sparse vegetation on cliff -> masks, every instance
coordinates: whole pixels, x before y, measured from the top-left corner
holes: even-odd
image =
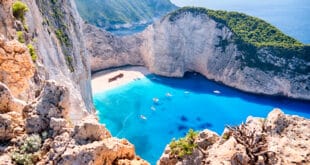
[[[55,34],[61,45],[63,54],[65,55],[66,65],[67,63],[68,69],[72,72],[74,72],[74,64],[72,58],[72,54],[73,44],[69,34],[70,34],[67,24],[66,20],[69,19],[65,13],[64,9],[62,7],[62,1],[52,0],[50,1],[40,1],[40,3],[38,3],[39,8],[41,8],[41,12],[45,18],[43,20],[42,24],[48,26]]]
[[[18,31],[16,32],[17,36],[17,40],[21,43],[25,43],[24,32],[22,31]]]
[[[276,46],[288,48],[298,46],[303,46],[303,44],[295,39],[284,34],[278,29],[265,21],[258,18],[241,13],[237,12],[232,12],[216,10],[212,10],[204,8],[198,7],[184,7],[169,14],[169,21],[173,21],[177,19],[181,13],[188,12],[192,13],[196,16],[200,14],[206,14],[216,21],[225,25],[231,29],[235,33],[237,37],[248,43],[252,44],[258,47],[265,46]]]
[[[226,46],[232,42],[237,45],[239,51],[243,52],[243,56],[240,60],[242,64],[241,69],[245,67],[258,68],[264,71],[270,71],[276,73],[283,73],[285,68],[290,70],[288,71],[302,74],[310,72],[310,67],[300,65],[294,68],[290,68],[287,66],[283,67],[282,65],[277,66],[267,60],[261,60],[263,54],[266,57],[268,53],[274,57],[272,58],[283,58],[287,60],[298,58],[306,61],[310,61],[310,45],[305,45],[293,38],[284,34],[278,29],[265,21],[255,17],[249,16],[245,14],[237,12],[219,11],[211,10],[200,7],[184,7],[169,14],[164,18],[168,17],[169,21],[173,22],[179,19],[182,15],[182,13],[190,13],[196,16],[203,15],[207,15],[217,22],[217,28],[221,29],[225,26],[229,28],[234,33],[233,40],[229,41],[223,39],[219,37],[219,44],[214,46],[222,48],[224,52]]]
[[[17,149],[19,150],[14,151],[11,156],[13,161],[17,164],[26,165],[30,165],[35,164],[35,163],[38,159],[39,158],[37,154],[34,153],[38,151],[39,151],[40,148],[42,144],[41,136],[34,134],[27,137],[22,145]]]
[[[21,20],[23,23],[25,19],[24,17],[25,13],[29,10],[27,5],[24,3],[20,1],[17,1],[13,3],[12,8],[13,14],[15,18]]]
[[[33,62],[35,62],[37,58],[37,55],[35,49],[32,44],[28,44],[27,46],[30,54]]]
[[[177,156],[178,157],[182,158],[183,157],[186,155],[188,155],[192,154],[193,150],[197,147],[197,143],[196,145],[195,140],[197,138],[198,134],[198,132],[196,132],[191,129],[190,129],[186,136],[177,140],[173,139],[172,141],[169,145],[172,154]]]

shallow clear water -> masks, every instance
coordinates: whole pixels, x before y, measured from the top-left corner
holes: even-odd
[[[100,122],[106,124],[107,128],[111,131],[112,135],[122,138],[126,138],[135,145],[137,154],[154,164],[158,160],[166,145],[170,142],[172,138],[177,138],[183,136],[191,128],[198,130],[202,130],[207,128],[221,134],[226,125],[236,125],[244,122],[249,115],[264,117],[275,107],[281,108],[286,114],[293,114],[305,117],[310,119],[310,103],[279,98],[266,97],[248,94],[215,83],[206,79],[199,75],[188,74],[182,79],[168,78],[152,75],[125,85],[103,92],[94,94],[94,104],[98,111]],[[154,103],[153,98],[159,98],[158,103]],[[219,91],[219,94],[214,93],[215,90]],[[173,96],[166,96],[168,92]],[[142,119],[142,115],[147,119]]]

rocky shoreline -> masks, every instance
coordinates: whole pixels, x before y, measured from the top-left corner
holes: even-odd
[[[159,165],[173,165],[177,164],[190,165],[215,164],[237,164],[241,165],[254,164],[310,164],[310,151],[306,149],[310,148],[310,134],[309,130],[310,126],[310,121],[301,117],[286,115],[279,109],[275,109],[268,114],[267,118],[260,118],[249,116],[244,124],[238,126],[226,128],[221,136],[209,130],[205,130],[199,133],[194,140],[195,147],[192,152],[193,153],[181,157],[170,148],[171,144],[167,146],[163,154],[158,162]]]

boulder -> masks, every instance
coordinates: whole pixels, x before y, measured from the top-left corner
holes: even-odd
[[[269,113],[267,118],[264,124],[265,129],[270,133],[273,134],[281,134],[281,133],[289,124],[289,119],[288,121],[284,113],[279,109],[274,109],[273,111]]]
[[[22,110],[26,104],[24,101],[17,99],[13,97],[11,92],[6,85],[0,82],[0,113],[6,113],[12,111],[18,112],[21,113],[22,111]]]
[[[26,129],[27,133],[38,133],[49,128],[51,118],[68,118],[68,116],[67,107],[63,107],[62,105],[64,105],[63,100],[66,100],[69,95],[67,88],[63,86],[55,84],[57,83],[53,81],[46,81],[45,85],[41,94],[36,101],[31,104],[26,106],[23,111],[26,118]]]
[[[86,144],[95,141],[100,141],[107,138],[110,138],[111,136],[110,132],[106,129],[104,125],[100,124],[97,120],[92,117],[89,117],[83,121],[82,122],[75,126],[74,133],[74,139],[80,144]]]
[[[124,159],[135,160],[135,157],[134,146],[130,144],[127,140],[113,138],[110,138],[99,141],[95,141],[95,142],[80,146],[74,146],[73,148],[69,147],[67,149],[61,156],[61,159],[55,163],[61,165],[78,164],[88,164],[97,165],[108,164],[112,164],[118,160],[119,159]]]
[[[55,117],[51,118],[50,123],[50,128],[57,132],[59,132],[64,129],[65,129],[67,125],[67,121],[65,119],[61,118],[53,118]]]
[[[205,130],[201,132],[200,132],[198,136],[198,139],[196,141],[197,145],[204,150],[206,150],[208,146],[212,145],[218,141],[219,140],[219,136],[214,132],[209,130]]]
[[[35,71],[35,67],[33,63],[27,47],[26,45],[21,43],[16,40],[8,41],[3,37],[0,36],[0,42],[2,43],[0,46],[0,81],[7,85],[10,89],[14,97],[21,98],[26,98],[28,97],[26,93],[30,87],[30,80],[33,76]]]
[[[212,164],[235,165],[239,165],[258,164],[262,165],[267,164],[273,164],[277,165],[284,164],[310,164],[310,130],[310,120],[295,116],[286,115],[279,109],[275,109],[269,113],[266,119],[253,117],[248,117],[246,123],[236,127],[228,127],[225,131],[221,138],[217,137],[215,133],[205,130],[199,134],[199,138],[195,141],[202,154],[202,155],[196,154],[196,160],[201,160],[201,164]],[[171,156],[169,147],[166,147],[164,153],[158,162],[159,165],[190,164],[199,164],[199,161],[194,161],[193,155],[187,155],[180,159],[176,159]]]
[[[10,140],[18,135],[23,133],[23,120],[21,114],[19,114],[15,112],[11,112],[4,114],[0,114],[0,141]]]

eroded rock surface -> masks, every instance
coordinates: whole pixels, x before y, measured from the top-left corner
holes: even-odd
[[[8,86],[15,97],[18,97],[22,95],[25,95],[26,90],[29,89],[30,79],[34,74],[35,70],[35,68],[30,55],[27,47],[23,44],[22,44],[15,40],[9,41],[7,41],[4,37],[0,36],[0,82],[2,82]]]
[[[91,71],[98,71],[104,69],[113,67],[117,67],[127,65],[144,65],[144,62],[142,58],[141,52],[137,49],[140,43],[142,45],[142,40],[138,37],[117,37],[110,33],[91,25],[85,24],[84,26],[84,30],[86,42],[86,47],[89,52],[92,56],[90,61],[91,65]]]
[[[18,106],[9,106],[15,104],[16,99],[11,94],[9,90],[5,85],[0,83],[1,95],[1,106],[2,109],[0,115],[0,159],[4,162],[30,162],[38,164],[61,164],[65,165],[72,164],[138,164],[149,164],[136,155],[134,146],[124,139],[119,139],[112,137],[110,133],[104,125],[99,124],[97,119],[94,115],[86,114],[85,120],[82,120],[75,124],[71,122],[69,117],[67,101],[70,96],[68,89],[54,81],[46,81],[43,89],[37,99],[28,104],[22,104]],[[23,111],[16,110],[13,108],[21,106]]]
[[[186,165],[217,164],[234,165],[263,164],[276,164],[280,165],[285,164],[310,164],[310,152],[308,149],[310,146],[310,120],[295,116],[286,115],[278,109],[274,109],[268,116],[266,119],[260,118],[249,117],[245,124],[235,127],[230,128],[225,130],[222,136],[219,136],[212,132],[207,130],[201,132],[196,140],[197,147],[191,155],[187,155],[181,158],[176,155],[172,154],[169,145],[167,147],[161,158],[157,163],[161,165],[167,165],[182,164]]]
[[[24,129],[23,126],[24,125],[22,116],[21,114],[22,110],[26,104],[26,103],[22,101],[17,99],[12,96],[11,92],[7,87],[6,85],[0,82],[0,141],[3,141],[10,140],[15,137],[22,133]]]
[[[99,124],[93,113],[93,109],[90,82],[90,67],[88,59],[88,54],[85,48],[82,30],[82,21],[77,13],[74,0],[62,1],[33,1],[27,0],[23,1],[29,8],[24,20],[18,20],[12,16],[12,0],[0,1],[0,111],[0,164],[101,164],[117,164],[121,162],[125,164],[149,164],[136,155],[134,146],[124,139],[113,138],[104,125]],[[26,44],[32,44],[37,58],[32,60]],[[17,42],[18,37],[16,31],[22,32],[24,41]]]

